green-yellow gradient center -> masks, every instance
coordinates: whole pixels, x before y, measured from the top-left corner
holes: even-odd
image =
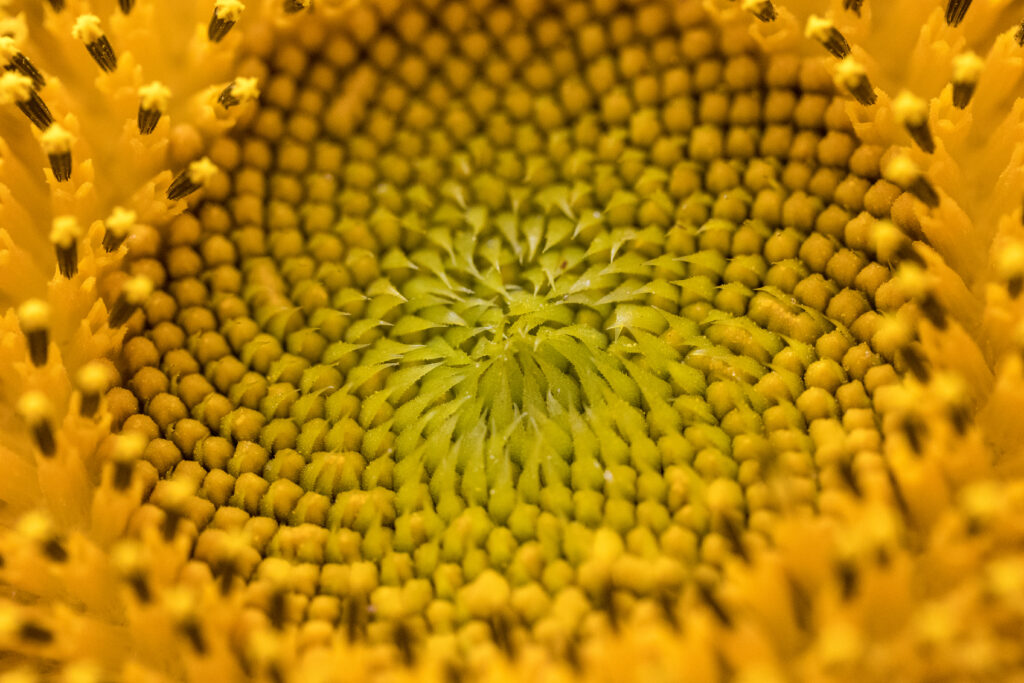
[[[311,25],[276,40],[272,52],[248,65],[264,84],[260,108],[242,130],[214,143],[208,153],[229,176],[175,223],[161,252],[131,265],[158,280],[142,332],[125,346],[126,385],[144,409],[123,425],[155,437],[145,453],[162,475],[148,499],[168,515],[168,532],[194,536],[194,556],[278,623],[323,619],[359,638],[395,643],[411,656],[424,634],[480,625],[482,635],[511,650],[526,638],[567,642],[621,622],[646,604],[674,622],[684,586],[695,584],[712,607],[722,565],[766,545],[773,517],[816,508],[821,491],[841,487],[859,494],[879,476],[879,427],[870,396],[915,363],[909,337],[883,315],[901,302],[875,244],[900,190],[878,177],[879,149],[859,144],[825,73],[792,57],[759,55],[742,33],[725,35],[689,4],[487,2],[359,4],[336,26]]]

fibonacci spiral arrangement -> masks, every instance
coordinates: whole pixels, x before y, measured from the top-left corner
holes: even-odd
[[[1024,681],[1024,302],[1024,99],[1024,9],[1016,2],[689,0],[13,0],[0,8],[0,442],[0,681],[273,681]]]

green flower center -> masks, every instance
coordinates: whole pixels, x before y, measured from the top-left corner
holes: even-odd
[[[880,449],[873,390],[897,379],[895,344],[876,349],[882,311],[898,306],[887,265],[875,261],[870,235],[875,219],[887,217],[900,191],[878,177],[879,149],[860,147],[827,78],[794,58],[760,56],[744,32],[717,28],[694,6],[655,2],[618,9],[611,3],[575,3],[550,11],[525,3],[454,3],[356,5],[334,23],[311,20],[278,40],[259,68],[263,99],[251,122],[209,150],[226,175],[172,230],[159,259],[167,278],[146,308],[146,329],[127,346],[128,384],[147,414],[125,424],[157,435],[146,454],[162,474],[150,500],[199,527],[194,552],[229,584],[247,580],[252,599],[278,623],[322,618],[372,640],[399,642],[484,621],[503,645],[548,632],[537,625],[564,612],[570,640],[588,617],[616,623],[644,600],[660,605],[671,622],[684,587],[696,581],[710,601],[722,567],[769,542],[770,521],[782,512],[810,508],[829,487],[860,489],[858,465]],[[187,501],[167,484],[189,482]]]

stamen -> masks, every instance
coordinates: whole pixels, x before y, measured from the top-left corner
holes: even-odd
[[[98,361],[91,361],[78,370],[76,377],[76,384],[81,394],[80,413],[83,417],[90,418],[94,416],[99,408],[102,395],[109,387],[111,381],[110,372],[106,365]]]
[[[39,391],[30,391],[22,395],[17,404],[17,411],[26,422],[41,453],[46,457],[51,457],[55,454],[56,448],[55,436],[52,424],[53,405],[45,394]]]
[[[55,247],[59,271],[64,278],[74,277],[78,270],[78,240],[82,234],[81,228],[76,218],[72,216],[59,216],[54,219],[49,237]]]
[[[153,132],[161,117],[166,111],[171,93],[169,89],[157,80],[139,88],[138,92],[140,99],[140,103],[137,118],[138,129],[141,134],[147,135]]]
[[[284,12],[290,14],[299,12],[311,6],[313,0],[284,0],[283,6]]]
[[[816,15],[811,15],[808,19],[805,29],[805,36],[819,41],[829,53],[839,59],[845,59],[850,53],[850,47],[844,36],[838,30],[830,20]]]
[[[136,224],[137,217],[135,212],[118,206],[114,208],[111,214],[105,222],[105,232],[102,243],[104,248],[107,252],[113,252],[121,245],[130,233],[131,230]]]
[[[72,171],[72,159],[71,148],[73,141],[71,134],[64,128],[55,122],[45,130],[40,138],[41,145],[49,160],[54,177],[59,183],[70,179]]]
[[[1011,298],[1018,298],[1024,289],[1024,244],[1015,241],[1002,248],[998,254],[996,266],[999,278],[1006,283],[1007,290]]]
[[[936,208],[939,204],[939,196],[930,182],[920,171],[916,164],[906,154],[901,154],[892,159],[884,170],[883,177],[913,194],[930,208]]]
[[[66,4],[64,0],[48,0],[54,11],[59,12],[64,9]]]
[[[80,40],[85,44],[87,50],[102,70],[108,72],[115,70],[117,66],[117,58],[108,39],[102,31],[99,18],[94,15],[86,14],[78,17],[72,30],[72,35],[75,39]]]
[[[238,77],[222,91],[218,98],[218,103],[226,109],[255,100],[259,97],[260,94],[256,78]]]
[[[10,36],[0,36],[0,57],[5,61],[5,68],[10,71],[16,71],[32,79],[34,88],[38,90],[45,85],[45,78],[25,55],[20,51],[14,38]]]
[[[118,437],[113,449],[112,460],[114,468],[113,475],[113,485],[116,490],[123,491],[130,487],[135,464],[142,456],[148,444],[148,440],[141,432],[126,432]]]
[[[907,91],[902,91],[893,104],[893,108],[896,118],[908,131],[913,139],[922,150],[928,153],[934,152],[934,141],[929,127],[928,118],[929,107],[927,101]]]
[[[845,57],[837,68],[835,79],[836,83],[846,88],[855,99],[861,104],[867,106],[873,105],[877,99],[874,89],[862,66],[851,57]]]
[[[0,76],[0,104],[15,104],[39,130],[44,130],[53,123],[53,117],[45,103],[33,88],[33,82],[31,78],[21,73],[13,71],[9,71]]]
[[[40,511],[32,511],[23,516],[19,521],[17,525],[18,532],[27,539],[35,543],[48,558],[55,562],[65,562],[68,558],[68,553],[50,518]]]
[[[948,0],[945,12],[945,19],[948,25],[952,27],[958,26],[962,21],[971,3],[971,0]]]
[[[208,38],[213,42],[218,42],[223,39],[236,23],[245,6],[240,0],[217,0],[215,4],[214,11],[208,29]]]
[[[111,554],[113,562],[126,583],[132,588],[141,602],[148,603],[152,598],[152,593],[147,582],[145,562],[138,546],[131,542],[124,542],[115,547]]]
[[[167,198],[173,201],[185,197],[199,189],[217,173],[218,169],[206,156],[193,162],[176,176],[167,190]]]
[[[119,0],[119,6],[121,10],[124,14],[129,14],[133,8],[135,4],[135,0]]]
[[[31,299],[26,301],[18,308],[17,313],[19,324],[26,338],[31,360],[35,366],[45,365],[48,357],[50,306],[45,302],[38,299]]]
[[[969,51],[953,57],[953,74],[952,78],[953,90],[953,104],[958,108],[963,109],[968,105],[973,95],[984,66],[984,61],[973,52]]]
[[[742,5],[743,9],[751,13],[760,20],[764,22],[770,22],[775,20],[777,16],[775,8],[770,0],[743,0]]]
[[[126,282],[121,293],[110,308],[109,323],[111,327],[118,327],[126,323],[133,313],[138,309],[153,290],[153,282],[145,276],[136,276]]]
[[[926,269],[913,263],[905,263],[900,265],[896,273],[896,280],[900,287],[918,306],[921,311],[932,324],[939,329],[945,329],[947,325],[945,312],[933,293],[933,281]]]
[[[1015,41],[1020,47],[1024,47],[1024,21],[1022,21],[1018,27],[1014,37]]]
[[[844,0],[844,9],[854,12],[856,15],[860,16],[863,3],[863,0]]]

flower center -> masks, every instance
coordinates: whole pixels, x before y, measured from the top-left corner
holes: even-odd
[[[876,221],[888,217],[900,191],[877,176],[881,150],[859,144],[826,76],[792,57],[760,55],[744,30],[715,27],[693,3],[655,2],[617,10],[614,3],[573,3],[550,13],[531,2],[355,5],[329,23],[321,15],[280,38],[252,69],[263,85],[262,104],[242,130],[212,144],[209,154],[227,174],[175,225],[161,258],[167,279],[147,307],[146,330],[126,348],[129,381],[162,445],[147,451],[163,476],[150,500],[197,523],[195,554],[229,583],[243,580],[276,622],[324,619],[372,639],[398,641],[483,621],[503,645],[552,632],[537,625],[555,617],[571,639],[591,608],[613,624],[646,600],[673,614],[685,586],[696,581],[709,601],[724,564],[757,550],[778,513],[815,505],[822,490],[858,487],[881,442],[870,396],[914,360],[903,344],[878,342],[883,315],[901,302],[871,244]],[[174,481],[194,487],[187,505],[171,494]]]

